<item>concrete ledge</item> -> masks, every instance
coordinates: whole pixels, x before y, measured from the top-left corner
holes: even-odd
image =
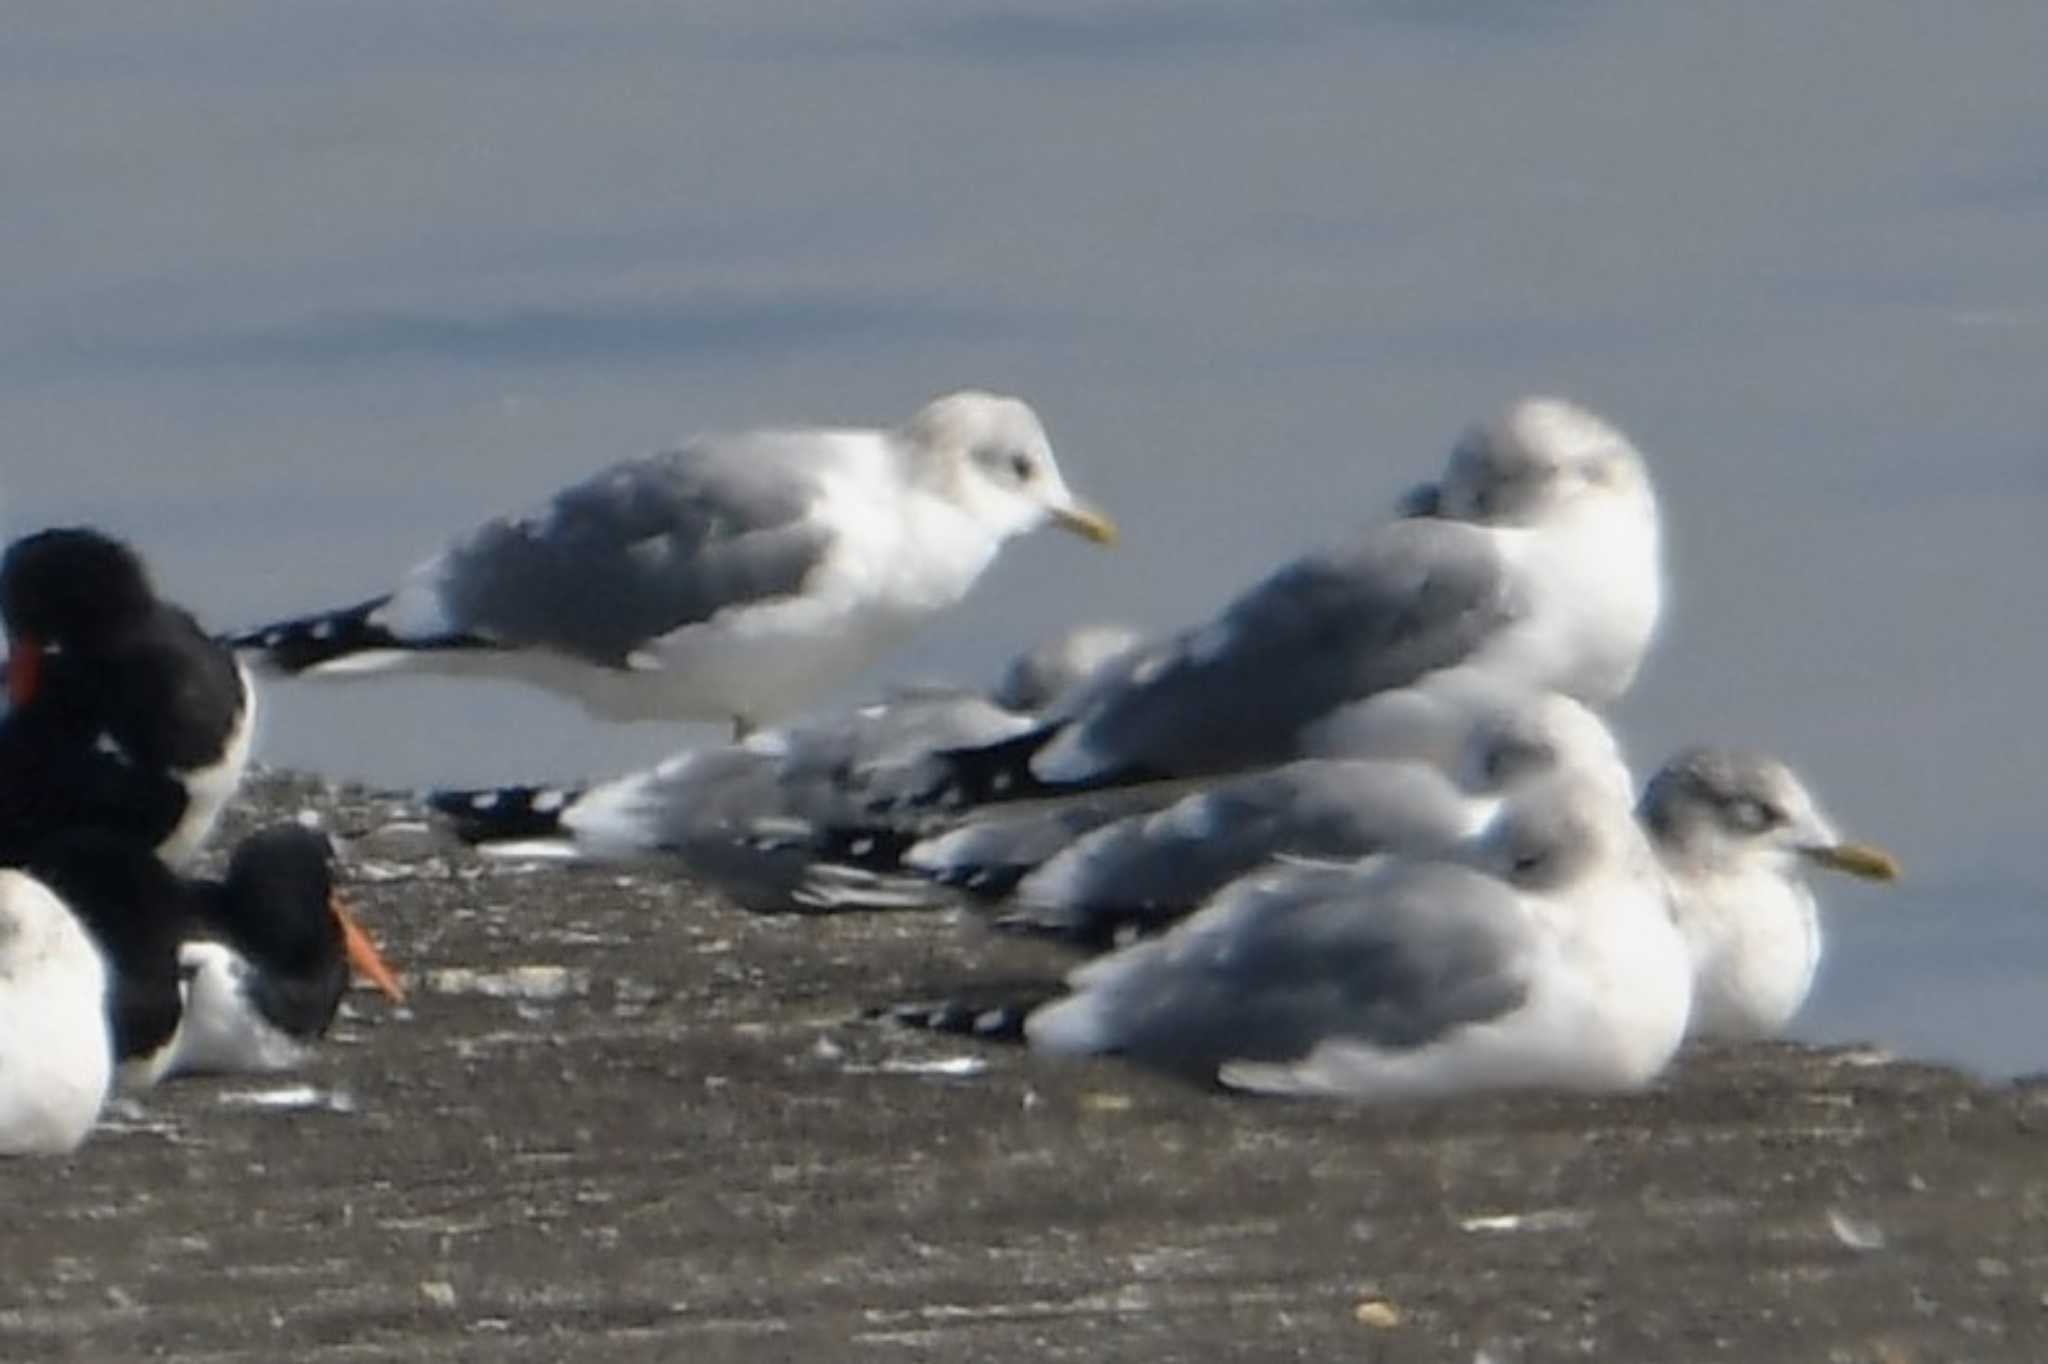
[[[1786,1046],[1695,1055],[1657,1092],[1612,1100],[1536,1097],[1378,1108],[1250,1101],[1195,1091],[1112,1063],[1060,1063],[856,1022],[861,1007],[996,973],[1056,967],[943,915],[751,918],[686,885],[606,872],[498,869],[401,827],[419,815],[403,801],[270,776],[244,802],[230,831],[313,807],[359,843],[353,894],[416,992],[402,1012],[359,992],[324,1055],[300,1077],[179,1082],[130,1103],[71,1161],[0,1164],[8,1272],[0,1282],[0,1360],[988,1360],[1919,1361],[2048,1359],[2048,1086],[1986,1087],[1948,1070]]]

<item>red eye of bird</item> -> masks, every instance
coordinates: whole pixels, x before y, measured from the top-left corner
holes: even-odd
[[[18,707],[28,704],[38,688],[42,648],[38,642],[29,636],[18,636],[11,640],[7,665],[7,688],[10,705]]]

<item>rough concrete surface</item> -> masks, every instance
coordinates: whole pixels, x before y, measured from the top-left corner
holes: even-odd
[[[1232,1099],[1104,1063],[1059,1062],[861,1021],[863,1007],[1001,973],[1047,974],[1058,962],[948,915],[756,918],[660,875],[491,866],[404,825],[420,815],[403,801],[274,776],[257,783],[229,833],[309,807],[352,837],[351,892],[414,988],[403,1008],[358,992],[321,1056],[300,1076],[184,1080],[123,1100],[74,1158],[0,1164],[8,1270],[0,1287],[0,1360],[988,1360],[1919,1361],[2048,1359],[2048,1085],[1988,1087],[1941,1069],[1783,1046],[1693,1056],[1655,1093],[1604,1099],[1535,1096],[1382,1107]]]

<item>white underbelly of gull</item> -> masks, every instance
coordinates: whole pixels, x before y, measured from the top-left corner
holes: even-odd
[[[531,516],[493,520],[410,572],[391,592],[346,608],[252,629],[233,641],[275,672],[342,677],[401,669],[514,678],[573,696],[600,716],[617,719],[733,719],[748,727],[787,715],[964,597],[1007,539],[1051,521],[1101,542],[1114,539],[1114,525],[1068,491],[1037,415],[1017,399],[967,391],[934,400],[899,428],[766,431],[701,439],[680,450],[615,466],[565,490]]]

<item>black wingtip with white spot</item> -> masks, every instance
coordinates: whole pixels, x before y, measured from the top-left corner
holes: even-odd
[[[906,810],[947,812],[1017,801],[1050,798],[1168,779],[1179,774],[1136,764],[1104,770],[1081,781],[1046,781],[1033,772],[1033,759],[1062,732],[1061,724],[1050,724],[1004,740],[980,746],[938,750],[917,767],[917,777],[908,794],[887,792],[871,802],[870,809],[878,815],[900,814]]]
[[[266,670],[291,676],[356,655],[378,652],[490,648],[489,642],[470,636],[403,638],[393,633],[377,619],[389,596],[373,598],[348,607],[280,621],[224,637],[226,646],[248,655]]]
[[[1054,942],[1093,954],[1107,951],[1140,934],[1134,917],[1119,916],[1106,912],[1096,914],[1084,921],[1064,921],[1023,912],[1003,915],[988,921],[991,930],[1005,935]]]
[[[930,878],[934,881],[982,900],[997,901],[1009,896],[1029,873],[1035,869],[1035,864],[988,863],[944,868],[930,872]]]
[[[957,999],[898,1003],[871,1011],[870,1016],[913,1030],[976,1038],[981,1040],[1021,1044],[1026,1041],[1025,1023],[1031,1013],[1052,995],[1049,991],[1046,996],[983,1004]]]
[[[1049,726],[983,746],[938,750],[918,768],[917,776],[908,791],[890,791],[871,803],[875,814],[898,814],[906,810],[943,811],[1051,795],[1069,789],[1040,781],[1031,771],[1031,759],[1058,730]]]
[[[820,862],[835,862],[873,872],[901,872],[905,855],[924,836],[920,831],[895,829],[884,826],[850,825],[846,826],[828,826],[814,831],[811,843]]]
[[[266,669],[291,676],[349,655],[374,650],[408,647],[372,618],[389,598],[379,597],[345,608],[279,621],[225,637],[228,647],[249,654]]]
[[[561,814],[583,793],[579,790],[538,786],[508,786],[495,788],[435,790],[424,795],[425,804],[448,822],[458,838],[471,845],[562,836]]]

